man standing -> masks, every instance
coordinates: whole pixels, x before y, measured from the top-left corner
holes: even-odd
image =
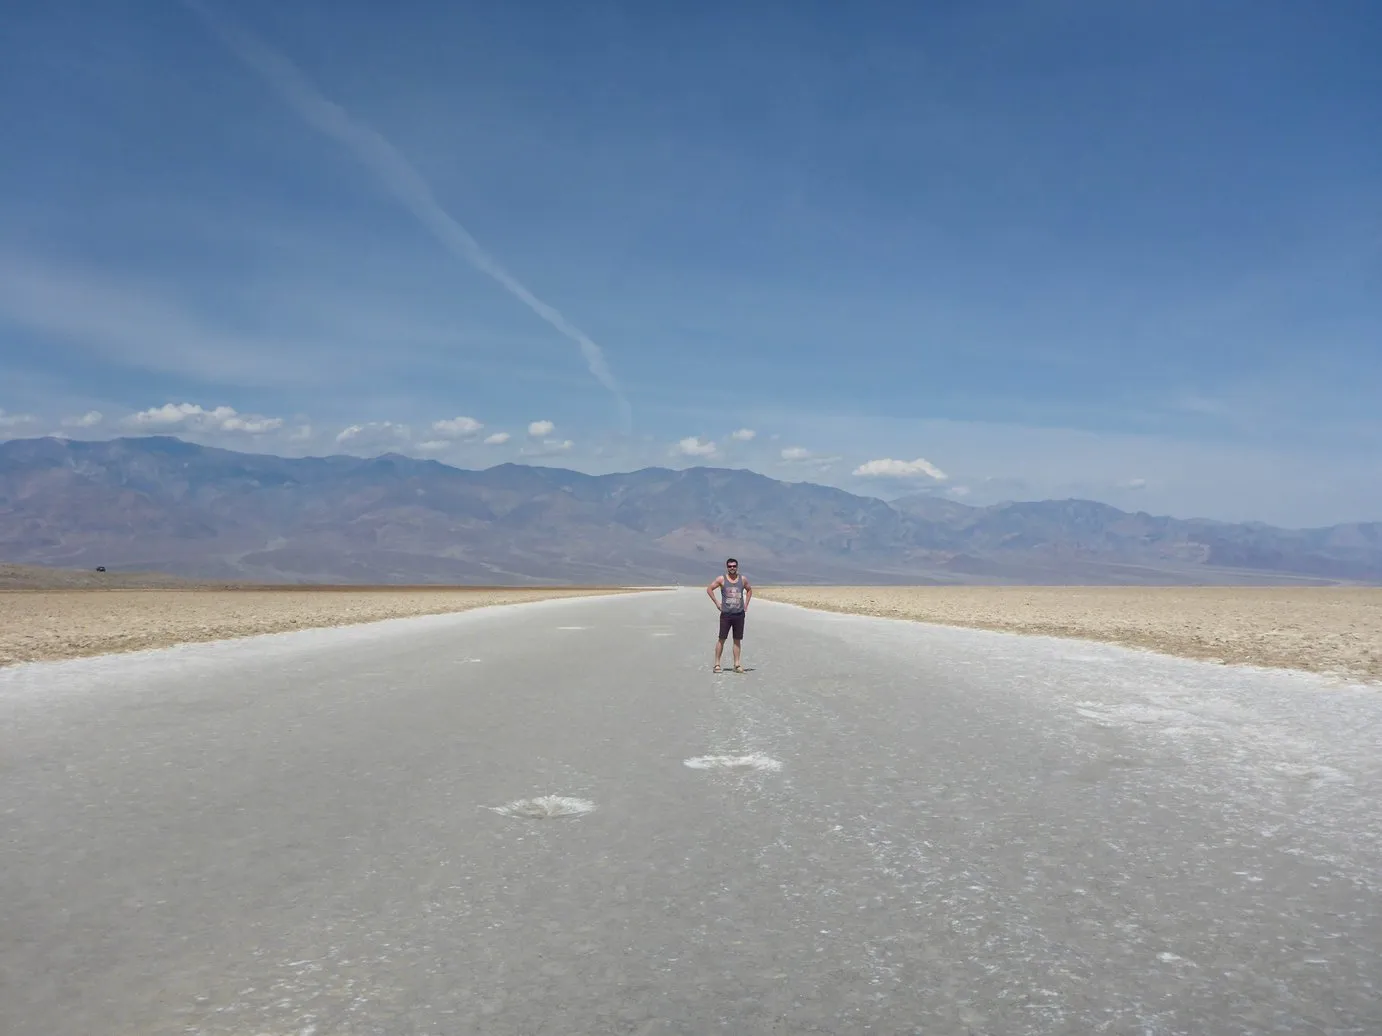
[[[707,586],[706,593],[717,606],[720,612],[719,631],[715,651],[713,672],[722,672],[721,658],[726,638],[733,631],[733,656],[735,673],[742,673],[741,656],[741,644],[747,607],[752,596],[752,589],[747,579],[739,574],[737,559],[730,558],[725,562],[726,571]],[[714,590],[720,588],[721,600],[716,602]]]

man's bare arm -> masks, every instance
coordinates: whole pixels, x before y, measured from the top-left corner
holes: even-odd
[[[744,579],[744,608],[747,609],[753,595],[753,590],[752,586],[747,579]]]
[[[721,583],[724,577],[718,575],[706,588],[706,593],[710,600],[719,607],[719,602],[715,600],[714,591]]]

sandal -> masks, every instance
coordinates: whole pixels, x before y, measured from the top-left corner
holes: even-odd
[[[721,664],[716,664],[713,668],[713,673],[720,673],[723,671]]]
[[[744,670],[742,665],[735,665],[734,668],[735,673],[743,674]]]

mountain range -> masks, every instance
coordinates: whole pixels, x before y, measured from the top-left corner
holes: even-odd
[[[924,494],[886,502],[818,484],[782,482],[741,468],[657,468],[603,475],[510,463],[475,471],[399,455],[290,458],[207,447],[165,435],[84,442],[50,437],[0,441],[0,561],[117,571],[154,570],[200,579],[270,582],[540,584],[708,582],[732,554],[757,581],[856,584],[955,583],[1112,584],[1382,583],[1382,521],[1302,530],[1132,513],[1089,500],[1011,502],[978,508]]]

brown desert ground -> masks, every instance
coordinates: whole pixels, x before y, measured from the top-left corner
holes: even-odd
[[[201,585],[158,574],[118,575],[106,582],[88,577],[86,573],[7,565],[0,567],[0,667],[28,661],[64,659],[318,627],[350,625],[386,619],[463,611],[484,606],[557,598],[629,592],[619,587],[383,587],[282,585],[247,587]]]
[[[161,572],[114,572],[102,573],[87,569],[74,569],[7,563],[0,563],[0,590],[116,589],[183,588],[212,585],[197,582]]]
[[[906,619],[937,624],[1102,641],[1196,659],[1334,674],[1348,679],[1382,684],[1382,587],[1020,587],[1016,586],[880,587],[773,586],[755,590],[758,598],[832,611]]]

